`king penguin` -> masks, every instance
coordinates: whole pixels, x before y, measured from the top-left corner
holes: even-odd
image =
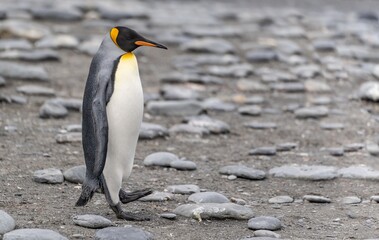
[[[116,214],[118,218],[134,221],[148,220],[148,218],[140,214],[127,212],[122,209],[121,204],[131,202],[152,193],[150,189],[138,190],[134,192],[125,192],[122,188],[122,181],[127,179],[131,175],[140,127],[142,121],[144,101],[137,60],[132,51],[141,46],[146,46],[167,49],[165,46],[147,39],[130,28],[118,26],[111,29],[102,42],[91,63],[83,97],[82,118],[82,140],[86,169],[86,178],[82,187],[82,192],[75,206],[84,206],[89,202],[98,189],[102,190],[111,208]]]

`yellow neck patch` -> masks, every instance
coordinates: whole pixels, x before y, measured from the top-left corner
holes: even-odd
[[[112,28],[110,32],[110,36],[115,45],[119,47],[119,46],[116,40],[119,33],[119,30],[116,28]]]

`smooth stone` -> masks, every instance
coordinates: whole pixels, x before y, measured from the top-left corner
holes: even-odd
[[[310,78],[314,77],[319,74],[320,74],[320,67],[316,65],[311,64],[309,65],[302,65],[295,67],[291,69],[291,72],[296,75],[300,78]]]
[[[201,192],[199,193],[195,193],[189,196],[187,200],[191,202],[198,203],[226,203],[230,202],[229,199],[222,194],[215,192]]]
[[[139,201],[146,202],[160,202],[172,200],[174,199],[174,195],[170,193],[164,192],[153,192],[153,193],[147,196],[140,198]]]
[[[263,171],[252,168],[247,167],[243,165],[228,165],[230,166],[225,166],[219,169],[219,173],[223,175],[234,175],[241,178],[245,178],[251,180],[262,180],[266,177],[266,173]]]
[[[370,82],[366,82],[361,85],[358,91],[358,95],[361,99],[373,101],[379,101],[379,82],[375,82],[371,81]]]
[[[208,84],[223,84],[224,80],[218,77],[207,75],[200,75],[195,73],[191,73],[173,72],[161,78],[160,81],[163,83],[177,84],[178,83],[189,83]]]
[[[291,82],[287,83],[276,83],[270,84],[270,88],[273,90],[278,91],[289,93],[294,93],[303,92],[305,91],[305,87],[303,83]]]
[[[280,204],[291,203],[295,200],[291,197],[289,196],[285,196],[285,195],[283,196],[278,196],[270,198],[268,201],[270,204]]]
[[[69,35],[63,34],[59,34],[61,35],[47,36],[45,38],[41,39],[35,43],[36,48],[57,48],[55,49],[63,48],[67,48],[71,49],[72,48],[76,48],[80,43],[78,39],[76,37]]]
[[[158,124],[157,124],[142,122],[140,129],[139,135],[139,139],[154,139],[168,136],[168,129]]]
[[[345,125],[342,123],[332,123],[322,122],[321,124],[320,122],[320,127],[325,130],[329,130],[344,129]]]
[[[336,47],[336,43],[332,40],[324,39],[317,39],[312,42],[313,48],[317,51],[334,51]]]
[[[219,99],[215,98],[208,98],[202,102],[202,107],[208,111],[209,111],[228,112],[233,111],[237,108],[236,107],[234,104],[225,102]]]
[[[181,43],[180,49],[184,51],[190,52],[203,53],[212,53],[221,54],[234,53],[235,49],[233,45],[229,42],[223,39],[214,38],[206,38],[204,39],[197,39],[191,40],[182,44]]]
[[[33,18],[43,20],[47,20],[66,21],[77,21],[82,19],[82,12],[75,8],[71,7],[70,8],[64,7],[34,7],[30,9],[32,14]]]
[[[4,78],[0,76],[0,87],[2,87],[6,85],[6,81],[5,78]]]
[[[188,116],[197,115],[201,113],[202,111],[202,107],[200,103],[196,101],[193,101],[188,100],[184,101],[151,101],[147,103],[147,107],[146,107],[148,112],[154,115],[175,116]]]
[[[176,124],[169,129],[169,133],[170,135],[187,134],[192,134],[201,136],[210,134],[210,131],[204,127],[195,126],[188,124]]]
[[[55,96],[55,90],[51,88],[35,85],[24,85],[16,88],[17,92],[22,93],[26,95],[30,95],[45,96]]]
[[[25,80],[33,80],[48,81],[49,79],[48,75],[46,71],[43,67],[39,66],[34,66],[17,63],[5,61],[0,61],[0,76],[2,76],[8,78],[13,78]]]
[[[268,230],[257,230],[255,231],[254,232],[254,236],[257,237],[265,237],[270,238],[277,239],[281,237],[281,235],[272,231]]]
[[[254,96],[246,98],[245,103],[250,105],[250,104],[254,105],[255,104],[261,104],[265,102],[265,99],[263,97],[259,96]]]
[[[303,119],[308,118],[319,118],[328,116],[329,110],[327,107],[321,106],[316,106],[314,107],[308,107],[297,109],[294,111],[296,117],[299,118]]]
[[[247,203],[244,199],[236,198],[233,197],[229,200],[232,200],[230,201],[239,205],[246,205]]]
[[[321,97],[316,97],[311,99],[311,103],[317,105],[327,105],[331,103],[333,101],[329,98],[331,97],[323,96],[319,96]]]
[[[174,57],[172,62],[175,66],[183,68],[184,67],[193,67],[207,65],[224,65],[235,64],[239,62],[240,62],[240,58],[236,56],[229,54],[225,54],[221,55],[217,54],[188,54],[186,55],[181,55]]]
[[[14,219],[9,214],[2,210],[0,210],[0,235],[4,235],[6,233],[11,231],[16,227],[16,223]]]
[[[274,217],[266,216],[258,216],[260,217],[255,217],[250,219],[248,222],[248,228],[254,230],[274,230],[272,231],[278,230],[282,228],[281,221],[278,219]]]
[[[277,41],[277,49],[278,51],[287,55],[300,54],[304,53],[303,52],[302,48],[299,45],[299,44],[291,40],[286,39],[282,39]]]
[[[379,145],[375,143],[371,142],[370,142],[366,144],[366,150],[371,154],[369,155],[378,156],[379,154]]]
[[[304,83],[304,85],[305,91],[313,93],[327,93],[332,91],[332,88],[326,83],[319,80],[309,79],[307,79]]]
[[[332,148],[327,148],[325,149],[330,155],[335,156],[337,157],[342,156],[344,155],[344,151],[343,147],[336,147]]]
[[[379,79],[379,64],[377,65],[375,65],[372,70],[372,75],[377,79]],[[377,82],[373,82],[371,83],[375,83]]]
[[[81,132],[68,132],[70,133],[57,134],[55,138],[56,142],[60,144],[72,143],[81,142],[82,140],[82,136]]]
[[[274,36],[281,38],[302,38],[306,36],[306,32],[305,31],[302,27],[293,25],[294,26],[288,26],[284,27],[280,26],[276,26],[272,28],[271,29],[272,32]]]
[[[342,203],[345,204],[358,204],[362,202],[362,199],[360,197],[354,196],[347,196],[349,197],[345,197],[342,199]]]
[[[163,213],[159,215],[160,217],[165,219],[174,220],[177,218],[177,215],[173,213]]]
[[[162,87],[160,91],[162,95],[162,97],[166,100],[194,100],[199,99],[201,98],[199,92],[196,91],[186,87],[181,87],[175,86],[167,85]]]
[[[82,184],[84,182],[86,173],[86,166],[84,165],[78,165],[80,166],[75,166],[64,171],[63,174],[65,180],[69,182]]]
[[[82,105],[82,99],[72,98],[62,98],[58,97],[58,98],[49,99],[48,101],[52,103],[61,105],[70,110],[81,111]]]
[[[25,51],[15,50],[11,50],[3,52],[0,53],[0,59],[14,60],[31,61],[56,61],[60,60],[60,56],[58,52],[48,49],[41,49],[37,50]]]
[[[153,166],[170,167],[171,162],[179,160],[178,156],[177,156],[174,154],[167,152],[155,152],[157,153],[153,153],[145,157],[144,162],[143,160],[144,166]]]
[[[199,116],[189,117],[184,120],[188,123],[188,124],[196,127],[200,127],[205,128],[211,132],[211,133],[216,134],[229,133],[230,131],[230,126],[226,123],[220,120],[215,119],[211,118],[206,115],[201,115]]]
[[[375,196],[371,196],[370,199],[370,200],[375,202],[378,203],[379,203],[379,195],[373,195]]]
[[[281,151],[290,151],[296,148],[297,148],[298,144],[297,143],[287,142],[288,143],[283,143],[279,144],[276,146],[276,150],[280,152]]]
[[[196,163],[192,162],[193,161],[183,160],[175,160],[170,163],[170,167],[171,167],[177,170],[190,171],[196,170],[197,168]]]
[[[108,219],[98,215],[86,214],[84,215],[77,215],[73,217],[73,222],[77,225],[88,228],[94,228],[92,229],[103,228],[108,227],[113,225],[112,221],[111,221]]]
[[[27,228],[23,229],[18,229],[7,233],[3,236],[3,240],[67,240],[69,239],[65,237],[60,234],[59,233],[52,230],[45,229],[29,228],[30,229]]]
[[[174,211],[175,214],[196,219],[201,222],[204,219],[231,219],[244,220],[249,219],[254,216],[253,211],[248,207],[232,203],[202,203],[198,204],[184,204],[177,207]]]
[[[256,116],[260,116],[262,112],[262,108],[260,106],[256,105],[249,105],[247,106],[243,106],[238,109],[238,111],[241,115]]]
[[[213,37],[220,38],[220,39],[224,37],[237,37],[241,36],[242,32],[241,29],[240,29],[233,27],[224,26],[223,28],[215,28],[212,26],[192,26],[190,25],[183,30],[184,34],[194,37]]]
[[[140,240],[153,240],[154,238],[152,234],[151,233],[138,228],[132,227],[108,227],[103,229],[96,231],[94,239],[97,240],[123,240],[127,239]]]
[[[256,148],[249,151],[249,155],[260,155],[271,156],[276,155],[276,147],[258,147],[260,148]]]
[[[338,173],[341,177],[345,178],[358,179],[375,180],[379,180],[379,171],[373,169],[373,168],[363,165],[355,165],[348,167],[339,169]]]
[[[360,150],[364,148],[366,146],[362,143],[354,143],[350,144],[344,146],[344,151],[347,152],[355,152]]]
[[[125,19],[148,19],[149,17],[149,13],[142,8],[136,8],[132,10],[127,8],[120,7],[113,5],[102,5],[104,6],[99,6],[97,10],[98,10],[101,18],[115,21]]]
[[[226,77],[241,78],[246,77],[253,73],[253,67],[249,64],[234,64],[236,65],[224,66],[218,66],[220,65],[211,66],[207,67],[206,71],[203,73],[208,74],[209,74],[221,77]]]
[[[271,50],[267,50],[263,49],[264,50],[252,50],[247,52],[246,54],[246,58],[249,62],[256,63],[265,63],[279,59],[278,58],[277,54],[275,51]]]
[[[269,89],[266,85],[256,81],[246,79],[242,79],[237,81],[237,88],[242,91],[251,92],[258,93],[256,92],[262,93],[260,92],[265,92],[269,91]]]
[[[68,111],[67,108],[61,105],[51,101],[46,101],[40,108],[39,113],[39,117],[42,118],[63,118],[67,116],[68,115]]]
[[[268,122],[251,122],[247,123],[244,123],[243,125],[248,128],[257,129],[275,129],[277,128],[277,124],[276,123]]]
[[[328,198],[322,196],[314,195],[306,195],[302,197],[304,198],[303,199],[311,203],[331,203],[331,200]]]
[[[55,184],[62,183],[64,180],[63,174],[62,174],[61,170],[54,168],[49,168],[47,169],[39,170],[35,171],[33,175],[33,179],[35,182],[42,183],[46,183]]]
[[[39,24],[35,22],[28,20],[6,20],[0,22],[0,32],[6,32],[12,36],[12,37],[23,38],[34,41],[38,40],[47,35],[51,34],[51,33],[49,29],[46,25]]]
[[[290,178],[308,180],[318,181],[323,180],[330,180],[335,178],[338,176],[336,168],[331,166],[313,165],[301,165],[293,164],[291,165],[285,165],[280,167],[276,167],[269,170],[269,174],[274,177],[285,178]]]
[[[183,194],[183,195],[187,194],[191,194],[195,193],[200,192],[200,188],[196,185],[190,184],[186,184],[184,185],[172,185],[167,187],[167,190],[172,193],[175,194]]]
[[[82,125],[80,124],[71,124],[69,125],[68,125],[64,127],[67,131],[68,132],[81,132],[82,130]]]
[[[374,22],[378,22],[379,19],[378,15],[375,11],[369,10],[364,10],[366,11],[361,11],[357,13],[357,18],[361,20],[366,20]]]
[[[3,51],[13,49],[20,49],[25,50],[32,49],[32,44],[28,41],[24,39],[0,39],[0,50]]]

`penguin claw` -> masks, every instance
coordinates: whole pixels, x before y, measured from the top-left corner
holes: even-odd
[[[139,190],[138,190],[131,192],[125,192],[124,190],[120,190],[119,195],[120,201],[124,204],[135,201],[141,198],[151,194],[153,192],[152,189],[148,188],[145,189]]]

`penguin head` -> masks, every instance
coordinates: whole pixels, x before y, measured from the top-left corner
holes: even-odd
[[[110,31],[110,36],[115,45],[122,49],[123,51],[127,52],[131,52],[137,48],[141,46],[158,47],[156,48],[168,49],[164,45],[157,43],[147,39],[139,34],[135,31],[129,28],[120,26],[119,26],[112,28]]]

